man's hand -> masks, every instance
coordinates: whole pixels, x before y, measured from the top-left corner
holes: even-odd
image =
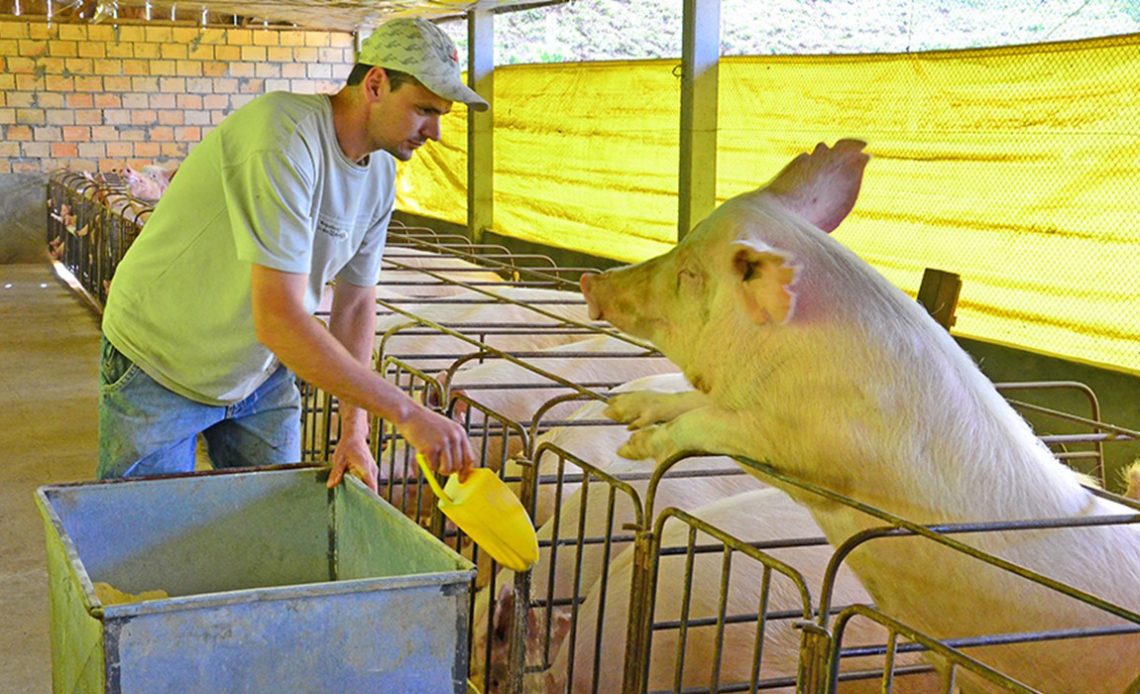
[[[378,493],[378,468],[366,439],[359,437],[347,437],[340,440],[335,448],[332,458],[332,468],[327,483],[329,489],[340,483],[346,471],[359,479],[375,493]]]
[[[459,473],[461,481],[464,481],[475,462],[475,455],[462,425],[417,404],[402,423],[397,424],[397,428],[411,447],[423,455],[429,467],[441,475]]]

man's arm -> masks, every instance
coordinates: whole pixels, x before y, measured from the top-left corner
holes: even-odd
[[[307,275],[282,272],[252,264],[252,313],[258,339],[302,379],[338,397],[344,407],[347,403],[352,431],[358,434],[363,414],[351,410],[357,407],[373,413],[392,423],[413,448],[425,456],[430,466],[443,474],[464,471],[474,463],[474,452],[460,424],[425,408],[373,371],[368,363],[373,329],[369,323],[367,338],[358,333],[361,307],[359,297],[344,297],[341,309],[346,320],[337,320],[337,333],[349,336],[347,346],[304,311],[302,298],[308,281]],[[375,311],[369,300],[368,311]],[[355,356],[364,353],[363,361]],[[334,297],[334,314],[338,297]]]
[[[366,365],[371,364],[376,318],[375,289],[342,282],[335,285],[329,325],[330,332],[356,360]],[[374,491],[378,491],[378,469],[368,442],[369,426],[369,412],[347,402],[341,402],[339,407],[340,435],[332,457],[332,468],[328,481],[329,488],[339,484],[346,471],[352,472]]]

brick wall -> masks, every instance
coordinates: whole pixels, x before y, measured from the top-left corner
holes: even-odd
[[[0,174],[42,174],[60,168],[106,171],[180,158],[230,112],[262,93],[279,90],[303,93],[331,93],[339,89],[350,71],[354,54],[350,33],[262,28],[203,27],[167,22],[104,24],[49,24],[42,18],[0,17]]]

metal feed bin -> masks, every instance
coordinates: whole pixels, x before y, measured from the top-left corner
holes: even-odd
[[[332,491],[325,488],[326,469],[296,468],[40,487],[36,498],[45,523],[51,605],[53,681],[56,692],[466,692],[469,595],[473,566],[352,478]],[[161,589],[170,597],[126,604],[101,604],[93,587],[101,581],[129,594]]]

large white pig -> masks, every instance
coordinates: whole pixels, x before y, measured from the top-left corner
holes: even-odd
[[[797,157],[768,186],[726,201],[669,253],[636,266],[583,277],[582,286],[593,315],[656,344],[703,394],[697,397],[627,394],[612,400],[610,415],[642,426],[621,449],[623,456],[663,460],[681,450],[703,450],[769,461],[777,469],[919,523],[1091,517],[1131,511],[1091,494],[1056,460],[950,336],[912,300],[828,235],[854,206],[867,159],[861,142],[844,140]],[[1125,620],[923,539],[872,541],[847,559],[883,611],[937,638],[1140,623],[1140,526],[1116,525],[1091,528],[956,535],[957,539],[1123,607]],[[969,651],[998,669],[1045,692],[1122,692],[1140,674],[1140,635],[1049,641]],[[833,545],[876,523],[847,506],[791,490],[809,508]]]
[[[554,663],[545,676],[548,692],[620,692],[626,658],[626,634],[634,564],[634,548],[628,548],[612,562],[605,590],[596,582],[580,609],[574,644],[565,639]],[[818,595],[832,551],[828,545],[793,546],[793,541],[819,538],[822,534],[809,513],[778,490],[765,487],[716,501],[692,511],[692,515],[743,542],[786,543],[763,551],[796,571],[814,600]],[[654,622],[678,621],[685,597],[689,622],[717,617],[722,599],[726,605],[725,616],[757,614],[766,567],[756,559],[738,554],[733,559],[727,590],[722,594],[723,552],[694,553],[691,585],[686,596],[685,555],[659,558]],[[672,690],[676,671],[682,670],[682,687],[708,687],[715,665],[722,688],[749,682],[757,643],[757,622],[747,620],[726,626],[719,651],[714,626],[692,626],[687,632],[684,658],[677,660],[678,629],[655,630],[648,659],[648,691]],[[768,619],[764,632],[760,679],[795,678],[800,661],[800,630],[794,626],[795,619]],[[784,574],[771,572],[767,614],[802,611],[805,605],[797,586]],[[887,639],[886,630],[867,619],[853,619],[844,638],[845,645],[882,645]],[[833,592],[837,606],[871,601],[853,574],[845,569],[838,574]],[[935,676],[927,675],[896,677],[894,692],[938,692]],[[676,520],[666,522],[660,541],[662,547],[686,547],[691,526]],[[881,658],[870,656],[863,659],[843,659],[842,672],[867,671],[882,667]],[[841,682],[840,692],[879,692],[879,679]],[[698,531],[694,546],[721,544],[714,537]],[[603,609],[601,643],[595,653],[599,609]],[[913,663],[912,655],[899,654],[895,667]],[[572,658],[573,680],[567,683]]]

